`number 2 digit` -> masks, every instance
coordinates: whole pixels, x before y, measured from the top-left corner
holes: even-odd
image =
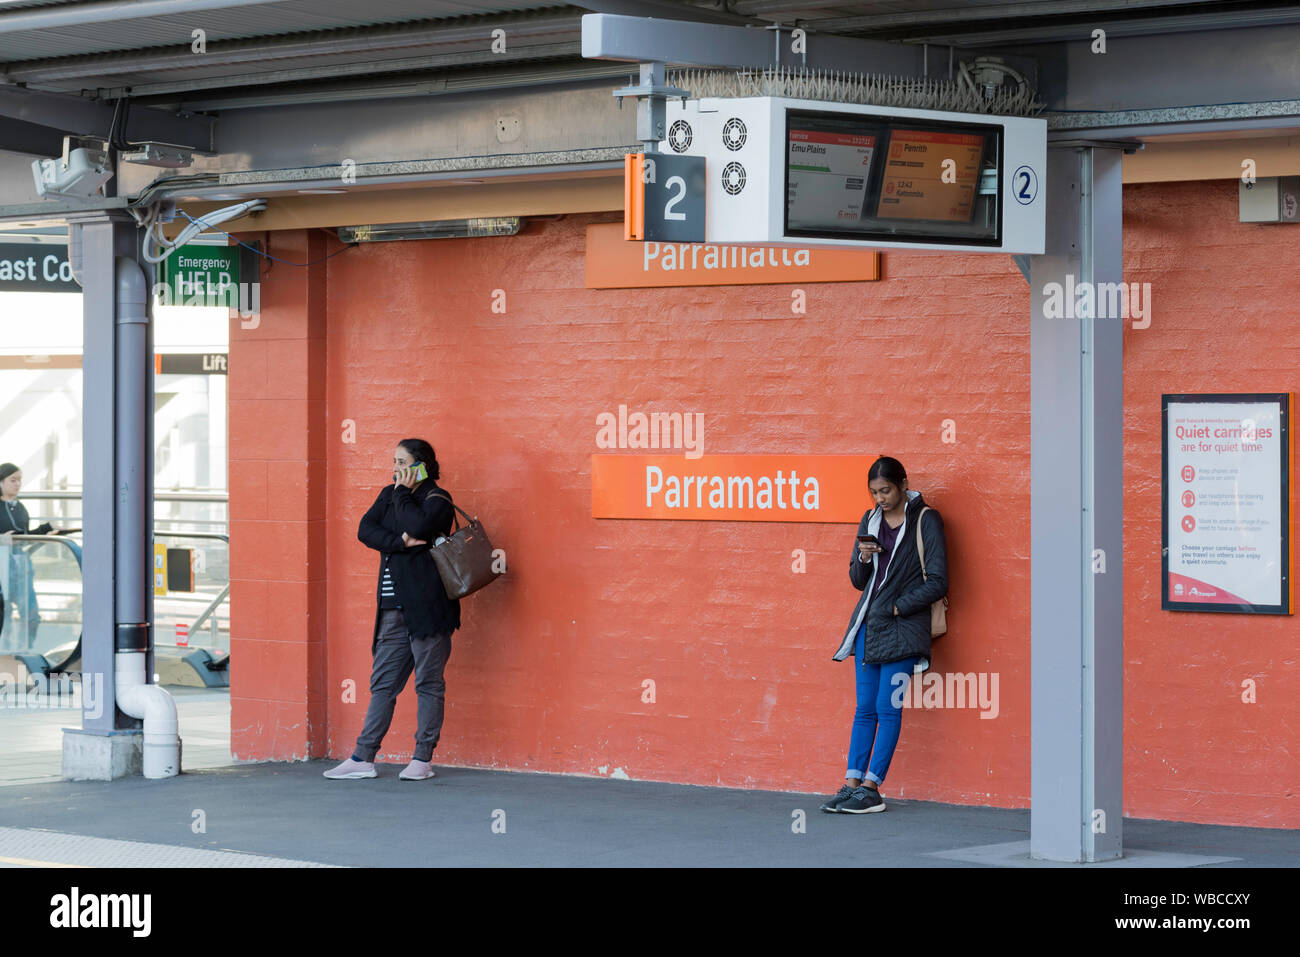
[[[677,212],[673,209],[685,198],[687,190],[684,180],[681,176],[672,176],[665,182],[665,189],[671,190],[675,186],[679,188],[678,192],[669,199],[664,208],[664,220],[670,220],[683,221],[687,218],[685,212]]]

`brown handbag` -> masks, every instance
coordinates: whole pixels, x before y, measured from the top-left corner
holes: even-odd
[[[448,497],[435,492],[430,495],[445,499],[452,505],[454,528],[450,535],[430,547],[429,551],[437,567],[448,598],[455,601],[482,588],[501,575],[494,567],[493,547],[480,522],[463,511]],[[465,518],[466,524],[462,526],[456,513]]]
[[[945,596],[931,603],[931,638],[940,637],[947,632],[946,613],[949,599]],[[931,510],[927,505],[918,515],[916,537],[919,557],[924,581],[926,578],[923,542],[920,523],[925,512]]]

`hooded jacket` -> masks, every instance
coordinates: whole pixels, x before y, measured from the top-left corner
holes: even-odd
[[[917,655],[923,657],[917,669],[923,671],[929,668],[931,604],[947,594],[946,550],[942,517],[933,507],[920,523],[926,559],[926,577],[922,575],[916,539],[919,514],[926,505],[920,492],[908,490],[903,524],[899,527],[894,548],[883,568],[879,555],[873,555],[870,562],[860,562],[855,538],[850,559],[850,579],[854,587],[862,592],[851,616],[848,629],[833,659],[843,660],[852,654],[855,637],[865,617],[867,625],[864,659],[868,663],[882,664]],[[883,515],[878,507],[864,513],[856,535],[878,535]],[[879,593],[869,601],[877,575],[883,576]],[[895,617],[893,610],[896,605],[899,613]]]
[[[428,478],[413,490],[401,485],[386,486],[360,521],[357,539],[387,557],[395,593],[410,633],[418,637],[450,634],[460,626],[459,601],[448,598],[429,547],[438,535],[450,535],[454,515],[449,493]],[[428,544],[407,547],[402,540],[403,532]],[[372,648],[378,636],[382,612],[377,606]],[[383,576],[382,558],[379,569],[379,582]]]

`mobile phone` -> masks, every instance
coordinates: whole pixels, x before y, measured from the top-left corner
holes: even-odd
[[[858,535],[856,540],[860,543],[870,543],[878,546],[881,544],[876,537],[868,534],[869,535]]]
[[[427,469],[423,462],[418,462],[409,467],[414,469],[416,482],[422,482],[428,478]],[[396,482],[399,474],[396,470],[393,474],[394,483]]]

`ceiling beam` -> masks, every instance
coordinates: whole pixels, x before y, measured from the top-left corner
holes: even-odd
[[[582,17],[582,55],[587,58],[760,70],[770,66],[806,66],[811,69],[843,70],[900,75],[919,75],[922,70],[922,49],[901,44],[814,34],[807,39],[807,59],[790,52],[789,34],[770,29],[721,25],[605,14],[589,14]]]
[[[76,96],[38,91],[12,86],[0,86],[0,119],[9,119],[58,131],[60,135],[66,134],[108,137],[114,110],[113,105]],[[213,118],[194,115],[182,116],[161,110],[141,107],[130,110],[125,133],[126,139],[133,142],[151,141],[178,145],[205,152],[213,149]]]
[[[32,156],[45,157],[53,157],[61,154],[63,135],[61,131],[42,125],[0,116],[0,150]]]

